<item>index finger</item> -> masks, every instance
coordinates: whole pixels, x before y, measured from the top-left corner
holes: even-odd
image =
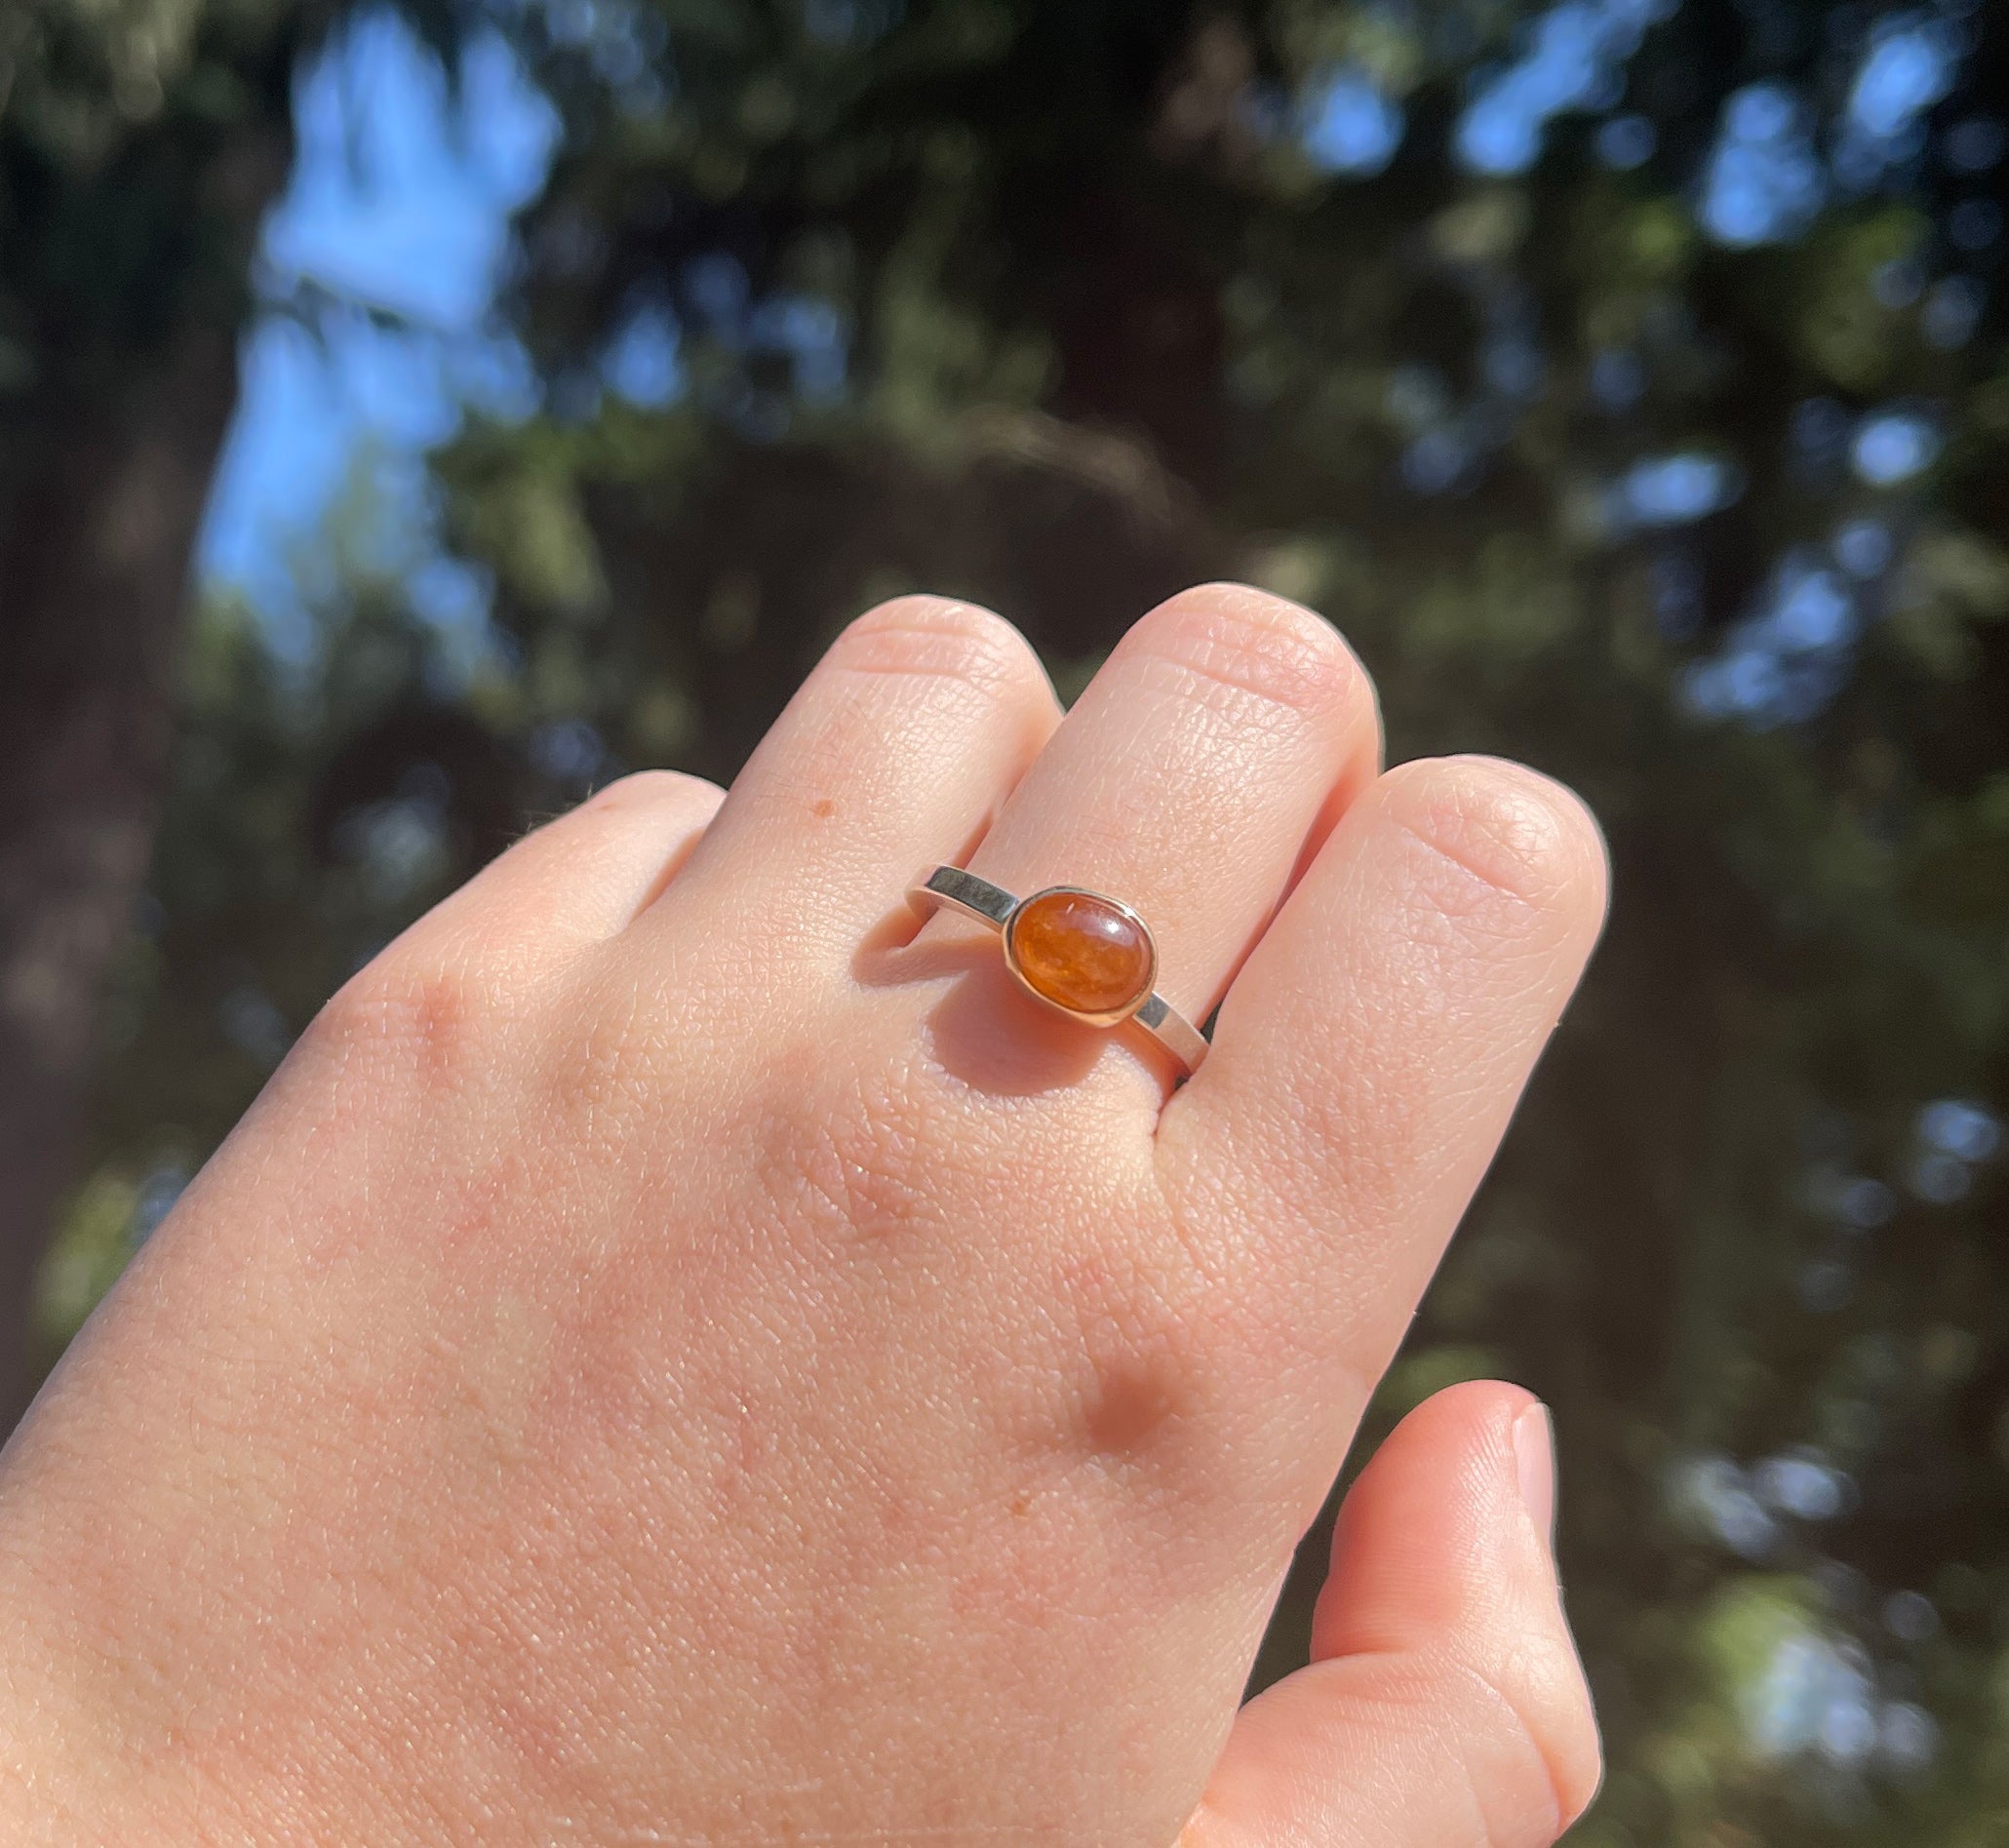
[[[1587,808],[1562,787],[1517,765],[1472,758],[1412,763],[1386,773],[1349,808],[1238,975],[1223,1003],[1210,1058],[1162,1115],[1158,1150],[1162,1179],[1192,1241],[1215,1244],[1213,1269],[1262,1334],[1266,1374],[1304,1401],[1271,1408],[1295,1426],[1278,1453],[1312,1474],[1292,1487],[1318,1495],[1338,1467],[1365,1393],[1388,1363],[1449,1237],[1492,1157],[1526,1080],[1577,981],[1602,924],[1607,877],[1600,839]]]

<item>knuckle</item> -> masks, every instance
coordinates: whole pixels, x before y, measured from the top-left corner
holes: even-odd
[[[1013,626],[986,609],[947,599],[917,595],[893,599],[860,615],[847,628],[832,650],[832,659],[849,671],[946,678],[965,682],[986,691],[1004,691],[1042,674],[1027,643]]]
[[[671,769],[651,768],[627,773],[594,793],[584,806],[599,812],[615,812],[668,806],[692,808],[713,806],[723,799],[724,791],[705,778]]]
[[[928,1179],[926,1120],[896,1080],[870,1082],[854,1075],[818,1070],[815,1056],[807,1051],[781,1069],[788,1075],[769,1091],[756,1114],[759,1163],[770,1189],[793,1218],[821,1238],[851,1245],[908,1244],[939,1230],[942,1209]]]
[[[1521,1645],[1519,1660],[1481,1664],[1470,1660],[1445,1665],[1442,1671],[1460,1691],[1443,1710],[1459,1731],[1459,1749],[1477,1811],[1487,1820],[1484,1840],[1501,1848],[1529,1839],[1526,1818],[1543,1818],[1545,1842],[1560,1835],[1588,1807],[1597,1789],[1600,1748],[1587,1690],[1572,1651],[1552,1641]]]
[[[1411,762],[1384,777],[1383,811],[1427,851],[1473,899],[1501,899],[1532,911],[1556,911],[1571,907],[1590,890],[1602,897],[1604,859],[1600,834],[1586,806],[1559,784],[1521,766],[1481,758]]]
[[[1194,691],[1213,701],[1247,696],[1314,719],[1345,720],[1373,699],[1370,681],[1360,663],[1333,626],[1316,612],[1266,592],[1237,584],[1209,584],[1182,593],[1160,608],[1138,629],[1139,646],[1175,672]]]
[[[393,947],[357,973],[324,1005],[305,1035],[312,1057],[333,1062],[338,1074],[367,1073],[374,1083],[400,1078],[430,1091],[455,1087],[478,1066],[497,1003],[483,973],[465,962],[434,958]]]

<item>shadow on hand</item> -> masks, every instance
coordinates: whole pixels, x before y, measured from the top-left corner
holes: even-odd
[[[1107,1031],[1078,1024],[1041,1004],[1019,988],[1004,965],[997,936],[974,924],[938,934],[921,935],[923,922],[904,904],[882,919],[864,937],[852,962],[852,976],[868,987],[886,988],[955,978],[922,1021],[929,1052],[942,1071],[974,1089],[1001,1096],[1040,1095],[1078,1086],[1103,1055],[1123,1056]]]

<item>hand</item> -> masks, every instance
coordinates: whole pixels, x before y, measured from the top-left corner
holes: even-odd
[[[1594,1788],[1596,1743],[1548,1552],[1553,1472],[1543,1413],[1513,1388],[1464,1387],[1415,1413],[1360,1478],[1341,1522],[1311,1666],[1236,1715],[1238,1696],[1281,1576],[1596,935],[1604,882],[1596,832],[1576,801],[1530,771],[1484,760],[1416,763],[1377,777],[1378,721],[1364,673],[1322,620],[1252,590],[1207,587],[1138,623],[1065,720],[1025,644],[997,617],[929,598],[891,603],[852,625],[803,688],[728,795],[673,774],[633,776],[520,843],[338,993],[78,1341],[8,1453],[0,1490],[0,1813],[11,1840],[392,1843],[1013,1842],[1526,1848],[1555,1839]],[[1196,1020],[1223,1000],[1212,1057],[1180,1089],[1150,1041],[1054,1017],[1011,986],[993,935],[951,916],[917,924],[902,894],[919,870],[964,861],[1011,891],[1075,882],[1125,897],[1157,930],[1162,991]]]

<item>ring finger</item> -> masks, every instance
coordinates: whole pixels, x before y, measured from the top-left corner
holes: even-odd
[[[1329,623],[1293,604],[1248,587],[1216,584],[1182,593],[1144,617],[1124,637],[1019,783],[971,861],[971,872],[1020,896],[1055,884],[1091,887],[1130,904],[1150,925],[1159,950],[1158,991],[1195,1022],[1204,1018],[1260,934],[1306,853],[1375,772],[1381,740],[1372,688],[1364,671]],[[1081,1029],[1017,994],[1000,969],[983,983],[983,1006],[1009,1010],[1020,1058],[1083,1056],[1096,1043]],[[1109,1062],[1155,1086],[1163,1074],[1131,1059]],[[968,926],[943,918],[924,933],[938,938]]]

